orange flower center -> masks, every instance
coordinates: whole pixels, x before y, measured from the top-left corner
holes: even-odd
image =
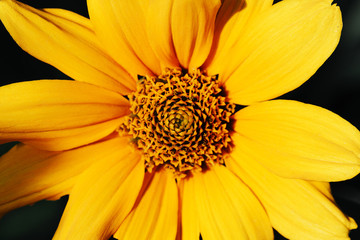
[[[224,92],[220,87],[216,76],[207,76],[199,70],[195,73],[185,73],[178,69],[167,69],[163,74],[157,77],[139,77],[137,91],[129,96],[132,113],[123,124],[120,129],[132,135],[133,141],[141,152],[145,162],[146,170],[150,172],[157,168],[164,167],[172,169],[177,177],[186,177],[194,169],[204,170],[210,165],[217,163],[224,164],[224,158],[230,147],[230,116],[235,112],[235,105],[226,102]]]

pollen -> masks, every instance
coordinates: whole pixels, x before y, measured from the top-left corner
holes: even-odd
[[[230,126],[231,116],[235,110],[235,105],[227,102],[224,90],[220,87],[217,76],[208,76],[199,70],[194,73],[184,72],[180,69],[167,69],[164,73],[158,77],[138,76],[137,91],[128,96],[132,112],[121,125],[120,130],[130,135],[134,144],[142,153],[147,171],[151,172],[162,167],[171,169],[177,177],[185,177],[195,170],[205,171],[209,166],[216,164],[225,164],[225,158],[231,147]]]

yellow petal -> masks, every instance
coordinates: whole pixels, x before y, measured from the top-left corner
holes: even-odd
[[[118,127],[123,116],[129,114],[129,102],[119,94],[86,83],[64,80],[41,80],[39,81],[34,81],[11,84],[0,88],[0,110],[1,114],[0,123],[0,139],[10,141],[23,141],[31,143],[42,142],[43,148],[49,150],[62,150],[79,146],[90,143],[104,137],[112,132]],[[56,140],[59,147],[51,141]]]
[[[173,68],[180,67],[175,51],[173,43],[171,28],[171,13],[173,4],[173,0],[166,1],[160,0],[154,0],[149,2],[148,8],[146,14],[146,30],[149,37],[149,42],[152,48],[160,62],[162,68],[169,67]]]
[[[139,194],[138,202],[132,211],[120,226],[119,230],[115,233],[114,237],[118,239],[133,239],[142,240],[140,239],[148,240],[152,239],[156,240],[161,239],[175,239],[178,223],[178,192],[173,173],[169,171],[164,170],[156,173],[146,186],[143,185],[143,189],[142,194]]]
[[[360,173],[360,134],[358,130],[348,122],[337,115],[325,109],[312,105],[294,101],[282,100],[276,100],[267,102],[255,104],[241,110],[235,115],[236,121],[235,129],[236,133],[232,136],[233,140],[236,145],[269,170],[283,177],[319,181],[339,181],[351,178]]]
[[[182,239],[186,240],[199,239],[200,233],[200,218],[198,214],[198,208],[194,201],[198,193],[193,180],[189,181],[190,180],[179,181],[180,204],[181,208],[180,214],[181,213],[181,227],[180,240]]]
[[[331,54],[337,45],[341,34],[342,24],[340,9],[334,5],[330,5],[332,1],[328,0],[285,0],[272,6],[269,10],[265,11],[252,21],[232,48],[230,48],[229,53],[217,60],[225,71],[217,73],[224,82],[230,98],[233,102],[244,105],[277,97],[298,87],[313,75],[317,70]]]
[[[223,166],[216,165],[208,171],[195,173],[192,178],[184,180],[184,195],[183,208],[185,209],[189,207],[193,209],[195,207],[187,205],[190,203],[195,205],[199,224],[202,237],[205,239],[273,239],[273,231],[265,211],[257,199],[249,189],[232,173]],[[186,225],[187,223],[183,221],[182,224]],[[188,196],[191,200],[186,199]]]
[[[55,199],[68,194],[75,183],[78,175],[86,169],[93,163],[101,160],[109,154],[117,149],[122,142],[116,139],[106,141],[76,149],[63,152],[58,152],[42,151],[23,144],[18,144],[0,158],[0,215],[19,207],[44,199]]]
[[[215,75],[223,72],[227,65],[223,64],[223,61],[228,59],[229,55],[232,55],[232,49],[237,43],[243,34],[245,30],[249,25],[249,22],[259,14],[272,6],[273,0],[223,0],[216,19],[213,46],[209,57],[204,64],[203,68],[207,69],[209,75]]]
[[[114,132],[114,129],[118,128],[122,121],[122,119],[116,119],[93,125],[71,129],[59,130],[53,130],[37,132],[15,133],[8,133],[8,138],[13,139],[19,139],[19,135],[21,138],[23,143],[33,146],[40,149],[54,151],[59,151],[73,148],[95,142],[105,137]]]
[[[135,82],[126,71],[103,51],[92,29],[92,26],[89,20],[77,14],[61,9],[54,9],[38,10],[19,2],[11,0],[4,0],[0,2],[0,18],[3,23],[14,39],[23,49],[35,57],[43,61],[52,65],[71,77],[76,80],[91,83],[97,85],[126,94],[135,89]]]
[[[336,206],[330,192],[330,188],[328,183],[320,182],[311,182],[295,179],[288,179],[280,177],[268,171],[255,161],[242,148],[238,147],[233,151],[232,156],[226,163],[227,167],[241,178],[255,194],[264,206],[272,224],[276,230],[288,239],[301,240],[305,239],[310,240],[342,240],[349,239],[348,234],[349,230],[358,227],[353,219],[346,217]]]
[[[144,173],[144,162],[140,160],[140,156],[128,142],[128,138],[123,138],[116,149],[109,153],[100,161],[94,164],[79,176],[78,181],[70,193],[70,197],[53,240],[66,239],[85,239],[94,240],[109,239],[111,235],[115,233],[121,223],[131,210],[134,204],[142,185]]]
[[[216,15],[221,4],[221,0],[174,0],[173,3],[171,21],[171,27],[174,46],[179,62],[183,67],[192,71],[202,65],[207,57],[210,51],[212,43],[214,31]]]
[[[89,0],[87,1],[90,18],[97,34],[107,50],[121,66],[128,70],[133,78],[136,78],[138,74],[143,75],[160,74],[161,72],[160,64],[151,48],[148,38],[146,28],[146,13],[148,1],[136,0],[124,0],[120,1],[114,0]]]

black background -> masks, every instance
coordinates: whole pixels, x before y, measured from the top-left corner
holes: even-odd
[[[333,54],[314,76],[299,88],[281,97],[285,99],[292,99],[324,107],[338,114],[360,129],[360,1],[341,0],[336,2],[342,10],[344,26],[340,44]],[[31,239],[46,240],[52,237],[67,201],[66,196],[57,201],[42,201],[32,206],[27,206],[16,210],[4,216],[0,221],[0,239],[5,240]],[[54,68],[32,57],[21,50],[11,38],[1,23],[0,26],[0,85],[29,80],[44,79],[70,79]],[[360,176],[351,180],[332,184],[332,191],[339,206],[344,212],[352,217],[360,224]],[[51,7],[67,9],[87,17],[86,0],[39,0],[35,1],[25,0],[23,2],[37,8]],[[360,230],[355,230],[350,233],[351,239],[360,239]],[[10,148],[11,144],[0,145],[0,155]],[[276,239],[284,239],[280,236],[276,235]]]

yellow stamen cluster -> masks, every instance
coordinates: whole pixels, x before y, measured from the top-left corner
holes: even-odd
[[[229,129],[230,117],[235,109],[235,105],[226,102],[216,76],[208,77],[198,70],[195,74],[185,73],[178,69],[167,69],[164,74],[157,77],[139,77],[137,91],[129,96],[132,114],[128,117],[120,129],[132,135],[138,149],[142,151],[146,169],[151,173],[157,166],[163,166],[172,169],[177,176],[184,177],[194,169],[204,169],[215,163],[224,164],[224,155],[229,149],[230,136]]]

